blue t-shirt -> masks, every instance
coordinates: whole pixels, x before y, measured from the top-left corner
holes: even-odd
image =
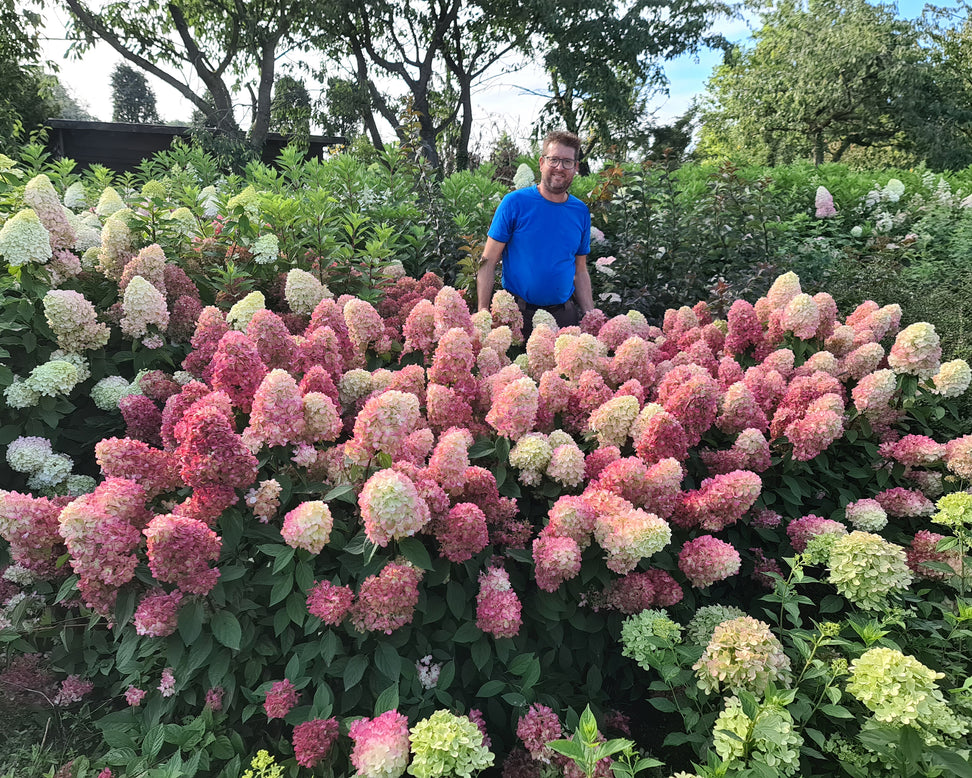
[[[534,305],[557,305],[565,302],[573,295],[576,255],[589,255],[591,218],[588,206],[571,194],[564,203],[549,202],[535,186],[513,191],[505,196],[498,207],[488,232],[489,237],[506,244],[502,257],[502,284],[504,289]]]

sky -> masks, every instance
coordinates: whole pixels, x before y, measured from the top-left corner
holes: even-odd
[[[504,131],[523,148],[528,146],[533,123],[544,101],[539,95],[546,89],[546,78],[541,68],[528,64],[516,72],[496,74],[474,94],[474,145],[487,146]],[[98,121],[110,121],[112,114],[110,72],[123,58],[106,44],[100,44],[80,60],[67,58],[67,45],[63,30],[66,11],[49,3],[46,15],[44,54],[60,66],[59,77],[68,90]],[[695,96],[704,91],[706,81],[721,61],[721,51],[704,51],[695,56],[684,56],[665,63],[664,68],[670,83],[668,96],[660,95],[650,103],[660,124],[685,113]],[[147,76],[156,96],[158,110],[163,121],[188,121],[193,108],[176,90],[152,76]],[[715,25],[714,29],[734,43],[745,43],[752,33],[746,21],[736,20]],[[923,0],[899,0],[898,7],[900,16],[911,19],[921,14]],[[278,66],[278,72],[286,72],[286,60]]]

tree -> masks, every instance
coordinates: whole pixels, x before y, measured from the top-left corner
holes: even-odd
[[[713,0],[631,0],[619,4],[611,0],[562,0],[556,4],[539,6],[540,17],[534,32],[535,49],[545,52],[543,62],[549,77],[549,97],[537,127],[542,131],[559,125],[583,138],[582,158],[611,147],[640,146],[648,139],[650,119],[647,108],[649,99],[667,86],[662,61],[706,47],[725,47],[724,38],[707,32],[715,19],[731,15],[730,4]]]
[[[323,97],[319,121],[325,133],[348,138],[352,138],[361,134],[365,115],[370,111],[370,100],[367,87],[354,80],[336,76],[328,77],[327,84]]]
[[[0,93],[0,151],[12,151],[18,139],[43,126],[46,119],[58,115],[58,107],[51,94],[57,78],[43,73],[39,37],[42,16],[28,5],[18,5],[12,0],[0,0],[0,84],[4,85]]]
[[[76,51],[83,52],[100,37],[128,61],[173,87],[199,110],[210,127],[232,138],[242,139],[243,132],[236,116],[236,93],[246,89],[250,98],[249,144],[255,149],[261,149],[270,126],[272,91],[276,62],[282,51],[304,44],[310,26],[318,24],[319,11],[315,5],[301,0],[257,0],[253,2],[178,0],[116,0],[95,6],[82,0],[64,0],[71,13]],[[188,73],[194,74],[202,84],[198,89],[190,84]]]
[[[934,125],[954,113],[955,105],[938,81],[939,71],[930,63],[928,49],[919,45],[919,31],[914,23],[896,18],[894,6],[852,0],[782,0],[764,12],[753,48],[733,52],[709,81],[707,98],[701,109],[703,124],[698,152],[705,154],[737,154],[750,161],[774,164],[810,157],[817,165],[827,160],[838,161],[852,147],[883,147],[907,150],[918,159],[928,159],[937,134]]]
[[[157,123],[159,118],[156,106],[156,98],[144,75],[128,65],[120,62],[114,68],[111,75],[113,110],[112,120],[116,122],[143,123]]]
[[[279,133],[298,143],[307,143],[310,134],[311,100],[307,89],[303,82],[287,74],[278,78],[274,86],[271,108],[271,130]]]
[[[335,5],[327,28],[322,30],[317,44],[339,58],[343,50],[350,52],[352,74],[360,89],[366,90],[370,100],[363,114],[365,129],[378,149],[383,144],[376,120],[379,115],[395,128],[403,126],[401,95],[383,91],[378,84],[389,79],[405,88],[405,104],[417,121],[421,151],[433,167],[440,167],[439,137],[447,129],[458,126],[455,155],[459,169],[467,166],[472,124],[472,89],[486,71],[525,42],[525,15],[522,4],[508,0],[488,4],[483,0],[435,0],[419,3],[408,0],[346,0]],[[444,97],[446,105],[435,106]]]

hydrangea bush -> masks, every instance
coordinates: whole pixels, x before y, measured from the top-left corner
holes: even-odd
[[[24,486],[0,492],[0,534],[7,545],[0,624],[14,651],[0,682],[35,675],[59,686],[61,704],[97,701],[106,748],[95,756],[118,775],[193,758],[197,774],[238,776],[256,749],[267,748],[294,770],[325,764],[339,775],[470,775],[494,762],[507,775],[573,774],[574,765],[546,745],[574,727],[588,701],[606,724],[683,769],[694,761],[809,775],[822,768],[829,738],[856,738],[862,720],[888,706],[867,693],[882,666],[923,685],[926,707],[955,721],[926,732],[928,748],[960,748],[968,699],[929,687],[941,672],[959,685],[968,672],[960,635],[972,613],[964,598],[972,443],[954,409],[970,378],[967,365],[944,363],[933,327],[901,324],[900,308],[867,303],[843,314],[828,294],[805,295],[795,273],[783,274],[753,303],[737,299],[719,319],[705,303],[668,310],[656,326],[636,312],[609,317],[599,309],[565,330],[539,315],[528,343],[508,295],[497,294],[491,311],[472,315],[462,294],[429,272],[418,280],[392,272],[377,226],[355,269],[371,276],[364,298],[330,283],[331,274],[287,266],[304,258],[306,224],[290,238],[280,225],[275,259],[255,242],[282,217],[281,183],[259,169],[249,190],[190,198],[195,228],[151,186],[129,199],[103,190],[93,213],[105,220],[99,243],[64,287],[33,259],[10,264],[20,292],[43,279],[48,342],[66,351],[50,370],[9,382],[5,413],[37,394],[37,406],[88,390],[94,417],[118,416],[94,447],[90,482],[70,483],[71,461],[46,437],[15,429],[4,454]],[[867,663],[865,651],[894,642],[903,657],[921,651],[922,638],[942,641],[935,658]],[[34,206],[52,245],[70,240],[53,206]],[[219,291],[192,280],[217,252],[225,274]],[[133,380],[109,372],[115,342],[131,348]],[[954,631],[907,629],[946,613]],[[925,726],[919,718],[875,719],[875,725]],[[104,311],[84,288],[111,289]],[[339,158],[336,180],[358,168]],[[806,628],[825,611],[834,624]],[[349,177],[350,198],[364,183]],[[41,180],[35,200],[51,196]]]

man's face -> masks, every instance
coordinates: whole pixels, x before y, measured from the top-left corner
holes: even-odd
[[[541,182],[544,188],[552,194],[563,194],[568,191],[576,171],[576,161],[574,149],[558,143],[550,143],[539,161]],[[555,166],[548,161],[549,158],[575,160],[574,165],[569,171],[559,164]]]

